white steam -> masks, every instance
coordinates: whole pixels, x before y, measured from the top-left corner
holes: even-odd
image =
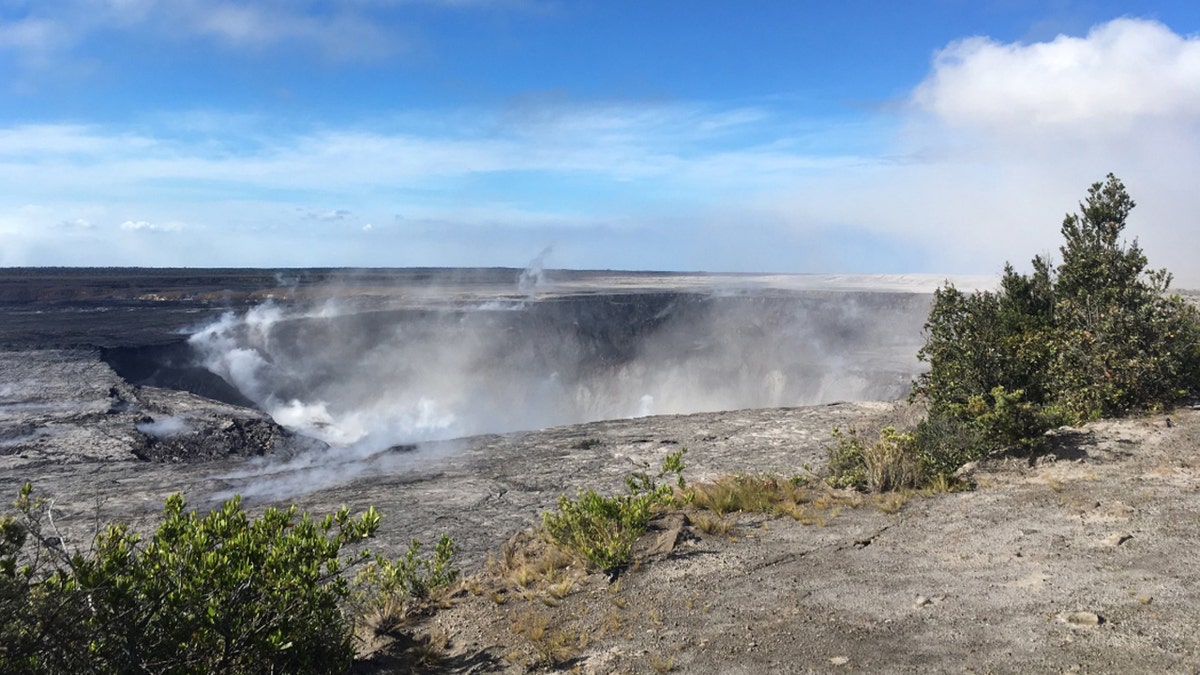
[[[428,395],[389,382],[388,371],[407,358],[404,341],[389,339],[361,354],[343,353],[340,334],[358,332],[354,322],[334,323],[342,314],[329,303],[315,312],[285,314],[279,306],[269,302],[240,314],[228,313],[190,338],[204,366],[230,383],[283,426],[337,446],[354,446],[365,454],[398,444],[460,435],[470,427],[456,428],[456,416]],[[305,321],[329,330],[329,342],[309,345],[306,340],[298,352],[295,345],[278,344],[277,327],[302,329]],[[433,386],[443,400],[449,395],[443,387]]]
[[[144,434],[159,439],[167,439],[189,432],[191,429],[185,418],[173,416],[155,419],[150,422],[140,423],[136,425],[137,430]]]
[[[554,245],[549,245],[544,248],[527,266],[521,273],[518,280],[518,289],[532,299],[536,293],[544,289],[547,284],[545,267],[546,259],[553,253]]]
[[[796,288],[767,279],[759,286],[739,277],[728,285],[683,286],[663,291],[658,280],[635,291],[613,290],[617,285],[563,277],[554,279],[556,293],[533,294],[538,285],[486,287],[464,295],[463,286],[395,288],[390,303],[355,303],[353,291],[317,307],[266,303],[242,313],[229,313],[191,335],[190,342],[203,365],[226,380],[283,426],[329,445],[283,461],[271,458],[250,462],[242,472],[228,477],[245,496],[280,497],[345,483],[362,476],[414,468],[463,446],[451,439],[607,419],[724,410],[818,404],[838,400],[887,400],[903,396],[920,366],[915,358],[930,297],[921,293],[873,291],[826,281],[801,280]],[[520,278],[548,281],[539,259]]]
[[[519,307],[499,302],[358,312],[328,304],[316,311],[302,311],[268,303],[241,314],[230,313],[191,336],[191,342],[202,362],[284,426],[342,449],[342,456],[365,457],[397,445],[622,417],[813,404],[837,400],[887,399],[902,396],[918,365],[914,358],[927,305],[902,294],[862,295],[841,293],[798,302],[795,296],[746,293],[729,295],[643,294],[524,300]]]
[[[654,413],[654,397],[648,394],[641,396],[637,417],[641,417],[652,416]]]

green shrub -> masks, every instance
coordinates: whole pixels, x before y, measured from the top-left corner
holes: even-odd
[[[0,672],[326,673],[346,671],[353,659],[353,620],[343,609],[350,592],[346,571],[373,558],[368,551],[348,552],[347,548],[374,535],[381,517],[373,508],[353,519],[346,508],[318,520],[296,513],[296,508],[266,510],[260,518],[250,518],[236,496],[205,515],[187,510],[179,495],[166,499],[163,521],[146,541],[123,525],[110,525],[96,536],[90,555],[65,553],[50,526],[48,502],[33,498],[30,485],[24,486],[15,505],[17,513],[0,521]],[[386,567],[407,594],[454,578],[448,561],[453,547],[444,537],[432,562],[419,560],[414,546],[408,557]]]
[[[685,449],[667,456],[657,477],[644,472],[635,472],[626,478],[628,494],[605,497],[591,489],[580,491],[574,500],[560,494],[557,510],[543,513],[543,527],[550,540],[561,547],[578,553],[598,569],[610,573],[628,564],[631,560],[633,543],[645,530],[657,507],[673,500],[674,486],[659,481],[671,473],[676,475],[675,485],[684,488],[682,456]]]
[[[1092,185],[1078,215],[1068,215],[1062,224],[1062,263],[1056,267],[1040,256],[1033,259],[1031,275],[1019,274],[1007,265],[998,291],[964,294],[951,284],[937,290],[926,327],[926,342],[917,356],[931,366],[915,383],[914,394],[929,400],[929,415],[915,433],[932,470],[941,474],[1001,448],[1036,447],[1045,431],[1057,425],[1164,406],[1195,393],[1200,383],[1200,319],[1196,310],[1177,296],[1166,296],[1172,276],[1164,270],[1147,271],[1147,260],[1135,241],[1129,245],[1120,239],[1133,203],[1121,182],[1110,174],[1105,182]]]
[[[25,484],[15,502],[17,514],[0,516],[0,672],[33,673],[97,672],[100,668],[91,668],[88,656],[89,629],[85,618],[90,609],[86,593],[75,584],[69,573],[73,558],[62,550],[60,540],[53,532],[43,533],[43,523],[49,511],[48,502],[33,498],[31,485]]]
[[[365,613],[370,608],[378,608],[397,601],[424,601],[437,591],[450,587],[458,579],[459,570],[453,566],[454,544],[448,536],[443,534],[430,557],[421,557],[420,552],[422,545],[417,539],[412,540],[404,557],[394,560],[378,555],[360,569],[355,578],[356,598],[360,606],[360,613]]]

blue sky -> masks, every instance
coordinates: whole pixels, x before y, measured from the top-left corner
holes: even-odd
[[[1139,203],[1129,226],[1155,264],[1169,266],[1182,284],[1200,288],[1200,51],[1200,4],[1013,0],[898,2],[439,0],[55,0],[0,0],[0,265],[372,266],[523,265],[549,246],[551,267],[767,272],[986,273],[1057,249],[1059,224],[1093,182],[1115,171]]]

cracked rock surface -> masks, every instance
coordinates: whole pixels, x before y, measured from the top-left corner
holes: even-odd
[[[126,462],[140,460],[191,462],[225,458],[289,454],[319,445],[317,441],[297,436],[280,427],[266,413],[226,404],[179,391],[130,385],[114,373],[95,350],[26,350],[0,352],[0,448],[0,469],[11,472],[31,470],[41,466],[95,462]]]

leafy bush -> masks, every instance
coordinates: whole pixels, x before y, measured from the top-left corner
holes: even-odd
[[[374,535],[381,517],[373,508],[353,519],[346,508],[318,520],[296,513],[296,508],[266,510],[260,518],[251,519],[236,496],[206,515],[187,510],[179,495],[167,498],[162,523],[146,542],[123,525],[110,525],[97,535],[90,555],[68,555],[47,527],[51,522],[47,501],[33,498],[28,483],[15,504],[18,514],[0,519],[0,618],[0,672],[38,672],[321,673],[346,671],[353,657],[352,620],[342,609],[351,589],[345,571],[372,558],[368,550],[348,553],[345,549]],[[446,555],[427,568],[435,580],[446,579],[451,545],[444,539],[438,550]],[[394,565],[403,570],[422,567],[413,549],[407,560]],[[431,576],[417,575],[428,585]]]
[[[963,293],[950,284],[937,290],[926,327],[926,342],[917,356],[931,366],[915,383],[914,395],[929,399],[929,415],[915,433],[933,471],[946,472],[998,449],[1019,446],[1035,448],[1046,430],[1058,425],[1167,405],[1193,393],[1200,382],[1200,320],[1195,309],[1176,296],[1166,296],[1172,276],[1164,270],[1147,271],[1147,260],[1135,241],[1129,245],[1119,239],[1134,203],[1119,180],[1109,173],[1106,182],[1092,184],[1078,215],[1068,215],[1062,224],[1062,263],[1055,268],[1046,259],[1035,256],[1029,276],[1006,266],[998,292]]]
[[[1058,425],[1059,417],[1044,407],[1027,401],[1023,390],[1009,391],[1002,386],[996,386],[987,395],[975,394],[970,396],[965,404],[951,404],[943,408],[935,408],[918,425],[914,433],[928,473],[931,477],[951,474],[961,466],[999,450],[1021,448],[1036,451],[1042,443],[1045,431]]]
[[[671,501],[674,490],[673,485],[659,482],[669,474],[675,474],[677,487],[684,487],[682,457],[685,449],[667,456],[657,477],[644,472],[635,472],[626,478],[628,494],[605,497],[591,489],[580,491],[574,500],[560,494],[557,510],[543,513],[543,525],[547,536],[556,544],[581,555],[594,566],[605,572],[612,572],[631,562],[633,542],[644,533],[656,507]]]
[[[362,567],[355,577],[354,588],[360,615],[398,601],[423,602],[437,591],[452,586],[458,578],[459,572],[452,564],[454,545],[449,536],[443,534],[430,557],[420,557],[421,541],[413,539],[404,557],[394,560],[379,555]]]

